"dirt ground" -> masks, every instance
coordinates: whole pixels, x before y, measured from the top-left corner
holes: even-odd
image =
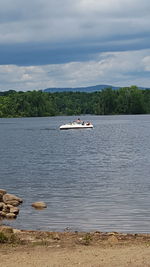
[[[92,247],[91,246],[85,247],[78,247],[73,249],[67,248],[61,248],[39,247],[32,248],[22,247],[12,248],[8,250],[0,248],[0,266],[9,267],[29,267],[27,266],[36,267],[65,267],[78,266],[91,267],[110,266],[114,267],[127,266],[140,266],[138,267],[146,266],[150,266],[150,247],[145,246],[141,246],[113,247],[104,248]]]
[[[109,233],[103,233],[99,232],[91,233],[77,233],[79,232],[71,233],[70,232],[64,233],[48,232],[28,231],[15,231],[10,243],[0,244],[0,267],[26,267],[30,266],[35,267],[70,267],[74,266],[91,267],[101,267],[105,266],[109,267],[134,266],[139,267],[150,266],[150,234],[131,234]]]

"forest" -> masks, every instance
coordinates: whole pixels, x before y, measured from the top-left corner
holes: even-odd
[[[130,87],[124,87],[116,90],[109,88],[103,89],[105,90],[90,93],[82,92],[61,92],[49,93],[41,91],[31,91],[23,92],[21,91],[17,92],[13,90],[6,91],[4,92],[0,92],[0,118],[19,117],[42,117],[47,116],[70,115],[79,115],[83,114],[104,115],[127,114],[150,114],[150,89],[141,89],[135,86]]]

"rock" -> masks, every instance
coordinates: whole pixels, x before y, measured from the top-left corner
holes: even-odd
[[[9,194],[7,193],[3,195],[3,202],[6,204],[10,204],[14,206],[16,206],[21,205],[19,204],[23,202],[23,200],[22,199],[12,194]]]
[[[7,193],[7,191],[3,189],[0,189],[0,194],[4,194],[3,195]]]
[[[10,204],[7,204],[7,207],[11,208],[15,206],[12,205]]]
[[[21,203],[15,200],[10,202],[12,206],[16,207],[20,205]]]
[[[0,189],[0,195],[3,195],[7,193],[7,191],[3,189]]]
[[[45,202],[34,202],[33,204],[32,202],[32,207],[34,207],[36,209],[42,209],[47,208],[47,206]]]
[[[0,189],[0,201],[4,200],[3,199],[3,195],[7,193],[6,190]]]
[[[9,206],[8,208],[7,206],[4,202],[3,204],[3,208],[2,211],[6,213],[8,213],[10,210]]]
[[[19,213],[19,208],[15,207],[12,206],[10,209],[10,213],[14,213],[16,215],[20,214]]]
[[[7,213],[6,215],[6,219],[16,219],[16,217],[17,217],[15,213]]]
[[[22,199],[12,194],[9,194],[5,191],[7,190],[0,189],[0,220],[7,219],[15,219],[17,216],[19,212],[19,208],[17,206],[24,201]]]
[[[14,208],[14,206],[9,204],[7,204],[7,208],[9,209],[9,212],[11,208]],[[5,203],[5,205],[6,205],[6,204]]]
[[[2,232],[6,234],[13,233],[13,228],[8,226],[0,226],[0,232]]]
[[[119,242],[117,237],[115,235],[111,235],[108,239],[108,242],[113,245],[113,244],[117,244]]]
[[[23,232],[22,231],[18,229],[13,229],[13,233],[15,234],[19,234]]]
[[[6,217],[6,213],[4,211],[0,211],[0,219],[4,219]]]
[[[54,240],[60,240],[60,238],[57,232],[53,237]]]
[[[4,206],[4,203],[2,202],[0,202],[0,211],[2,211]]]

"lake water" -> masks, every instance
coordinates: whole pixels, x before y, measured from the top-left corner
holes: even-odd
[[[57,230],[62,231],[68,227],[72,230],[83,231],[92,231],[96,230],[103,231],[140,232],[145,232],[150,233],[150,115],[137,115],[135,116],[80,116],[84,120],[90,120],[94,125],[94,129],[60,131],[58,126],[77,118],[75,117],[20,118],[10,119],[0,119],[0,188],[6,189],[10,193],[16,194],[24,199],[18,218],[14,221],[5,221],[6,224],[22,229],[26,229]],[[47,209],[40,211],[34,210],[30,205],[35,201],[45,201],[47,204]]]

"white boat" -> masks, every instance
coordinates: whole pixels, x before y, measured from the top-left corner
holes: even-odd
[[[82,129],[93,128],[93,124],[92,126],[91,122],[86,122],[82,121],[79,119],[70,123],[65,124],[60,126],[60,130],[76,129]]]

